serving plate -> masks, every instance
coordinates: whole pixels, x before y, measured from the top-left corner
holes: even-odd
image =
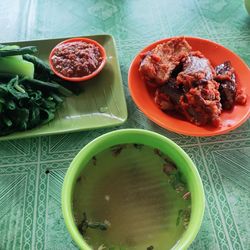
[[[168,41],[173,38],[168,38],[152,43],[141,51],[134,59],[131,64],[128,75],[128,84],[131,95],[134,101],[141,111],[151,120],[160,126],[171,131],[184,135],[195,136],[212,136],[226,133],[238,127],[248,119],[250,112],[250,71],[248,67],[240,57],[228,49],[219,44],[209,40],[196,37],[185,37],[188,43],[192,46],[193,50],[199,50],[210,60],[213,66],[220,64],[227,60],[231,61],[232,65],[235,69],[237,82],[238,86],[244,88],[248,95],[247,104],[243,106],[236,105],[232,111],[223,111],[221,115],[222,125],[221,127],[217,128],[207,125],[208,126],[197,126],[183,119],[169,115],[162,111],[154,101],[153,92],[148,89],[145,83],[140,76],[139,71],[139,67],[141,60],[140,54],[153,49],[158,44]]]
[[[66,98],[63,104],[56,113],[56,118],[49,123],[30,130],[14,133],[10,135],[0,137],[0,140],[15,139],[37,136],[65,133],[119,125],[125,122],[127,118],[127,110],[123,87],[122,80],[114,38],[110,35],[100,35],[86,36],[86,37],[94,40],[101,44],[105,48],[107,56],[107,61],[105,66],[101,72],[97,76],[81,85],[83,89],[80,95],[76,95]],[[5,44],[16,44],[20,46],[28,46],[32,45],[37,46],[38,50],[37,56],[48,63],[49,54],[55,45],[64,40],[70,37],[64,38],[39,40],[20,42],[9,42]],[[75,85],[80,83],[71,83]]]

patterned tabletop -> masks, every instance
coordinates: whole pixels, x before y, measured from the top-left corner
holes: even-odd
[[[0,142],[0,249],[76,249],[66,229],[61,212],[60,196],[63,179],[70,162],[81,148],[93,139],[106,132],[121,128],[140,128],[155,131],[175,141],[189,154],[196,164],[204,184],[206,199],[206,211],[201,229],[190,249],[250,249],[250,140],[250,125],[249,121],[231,133],[220,136],[205,138],[197,138],[178,135],[167,131],[159,127],[146,118],[136,107],[130,97],[127,85],[127,72],[132,59],[144,46],[158,39],[176,35],[192,35],[210,39],[220,43],[238,54],[250,65],[250,18],[247,14],[242,0],[222,0],[218,1],[206,0],[154,0],[125,0],[121,1],[107,0],[1,0],[0,5],[0,19],[1,27],[0,38],[2,42],[108,33],[113,35],[117,44],[129,116],[127,122],[119,127],[37,138]]]

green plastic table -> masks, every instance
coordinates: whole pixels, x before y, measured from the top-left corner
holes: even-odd
[[[94,138],[106,132],[120,128],[141,128],[155,131],[175,141],[190,155],[196,164],[204,184],[206,199],[206,209],[201,230],[189,249],[250,249],[250,125],[249,121],[233,132],[220,136],[204,138],[189,137],[176,134],[163,129],[151,122],[137,109],[130,96],[127,85],[127,72],[132,59],[143,47],[152,42],[162,38],[178,35],[192,35],[210,39],[220,43],[237,53],[250,65],[250,18],[246,11],[242,0],[177,0],[173,1],[147,0],[123,0],[119,1],[111,0],[52,0],[0,0],[0,22],[1,26],[0,41],[4,42],[108,33],[113,35],[117,44],[129,116],[128,121],[121,126],[113,128],[93,130],[68,134],[0,142],[0,249],[77,249],[66,230],[61,211],[61,189],[64,176],[71,161],[80,149]],[[50,168],[49,174],[45,171]]]

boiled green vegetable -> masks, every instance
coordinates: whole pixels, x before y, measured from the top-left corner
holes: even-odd
[[[3,50],[10,50],[14,49],[15,50],[21,48],[19,46],[15,45],[0,45],[0,51]],[[16,55],[11,57],[14,58],[22,60],[23,59],[22,55]]]
[[[33,54],[37,52],[37,50],[36,46],[30,46],[19,48],[15,48],[9,49],[7,45],[6,47],[2,47],[0,50],[0,57],[14,56],[16,55]]]
[[[108,225],[106,223],[98,222],[92,222],[88,220],[85,211],[83,214],[83,218],[82,222],[78,225],[78,229],[82,235],[85,235],[88,228],[95,229],[103,231],[106,231],[108,229]]]
[[[65,96],[71,96],[72,94],[72,92],[64,87],[57,83],[46,82],[39,80],[35,79],[31,79],[27,78],[26,80],[24,77],[24,83],[27,82],[33,83],[33,87],[36,88],[51,90],[57,91],[61,94]]]
[[[44,61],[37,57],[33,55],[28,54],[24,54],[23,57],[26,60],[34,64],[36,74],[39,75],[39,74],[44,76],[42,77],[50,77],[48,76],[53,75],[53,71],[50,69],[49,65],[47,65]]]
[[[21,131],[33,128],[41,124],[45,124],[53,119],[57,110],[63,102],[65,96],[69,96],[73,93],[66,87],[62,86],[61,81],[50,69],[48,65],[40,59],[30,54],[37,52],[36,47],[32,46],[21,48],[15,45],[0,45],[0,136],[9,134],[16,131]]]
[[[34,76],[34,65],[31,63],[27,61],[18,59],[14,57],[5,57],[1,58],[0,56],[0,73],[9,73],[18,75],[23,76],[25,76],[29,78],[33,78]]]
[[[58,108],[63,101],[61,90],[61,86],[51,83],[46,83],[33,79],[19,78],[19,76],[15,76],[9,82],[0,82],[0,135],[5,135],[11,133],[15,131],[21,131],[25,130],[30,129],[40,124],[44,124],[50,121],[55,118],[55,113]],[[67,94],[70,94],[69,90],[67,90]]]
[[[10,73],[31,78],[35,77],[34,76],[34,67],[33,63],[23,60],[23,54],[29,53],[33,54],[33,53],[37,52],[37,48],[35,46],[31,46],[20,48],[19,46],[15,45],[2,45],[1,43],[0,48],[0,72],[6,73]]]

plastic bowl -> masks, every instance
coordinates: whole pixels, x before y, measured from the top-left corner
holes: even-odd
[[[135,129],[125,129],[121,130],[117,130],[103,135],[97,138],[84,147],[77,155],[72,162],[66,174],[63,185],[62,192],[62,206],[63,216],[68,230],[72,238],[80,249],[88,250],[92,249],[84,239],[78,230],[74,220],[73,201],[75,187],[83,170],[87,170],[86,166],[91,159],[99,153],[106,149],[116,145],[127,144],[142,144],[153,148],[157,148],[171,159],[175,163],[182,174],[185,178],[187,183],[188,189],[191,193],[191,217],[187,229],[181,235],[176,244],[170,249],[186,249],[192,242],[195,238],[200,228],[203,217],[205,205],[205,200],[203,186],[198,172],[194,164],[190,158],[179,146],[169,139],[156,133],[145,130]],[[154,174],[154,168],[150,167],[150,171]],[[113,181],[116,181],[110,177],[113,185]],[[97,184],[95,188],[101,188]],[[92,201],[93,196],[91,194],[90,198]],[[104,164],[98,167],[104,167]],[[165,236],[163,238],[165,241]]]
[[[49,56],[49,63],[52,70],[56,75],[63,79],[67,81],[76,82],[80,82],[88,80],[94,77],[101,72],[106,62],[106,53],[104,47],[94,40],[87,38],[83,38],[79,37],[81,38],[74,38],[65,40],[56,45],[52,50]],[[90,74],[85,76],[79,77],[69,77],[65,76],[57,71],[53,65],[52,60],[52,58],[56,49],[59,45],[72,42],[77,42],[75,41],[80,41],[92,44],[98,47],[102,57],[102,61],[98,68]]]
[[[246,0],[244,1],[245,3],[245,7],[249,15],[250,15],[250,0]]]

